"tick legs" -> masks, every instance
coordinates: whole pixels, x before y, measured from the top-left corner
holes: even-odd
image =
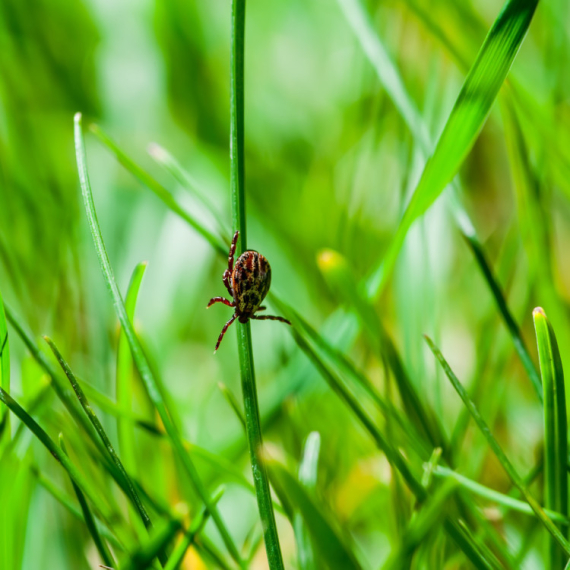
[[[219,337],[215,347],[214,354],[215,354],[218,349],[223,338],[227,330],[237,317],[236,313],[231,318],[224,326]]]
[[[207,306],[207,308],[208,308],[214,304],[220,302],[227,306],[232,307],[234,307],[234,304],[228,300],[222,297],[213,297],[209,302]]]
[[[236,231],[232,240],[230,247],[228,259],[228,267],[226,271],[224,271],[223,277],[223,281],[231,297],[233,297],[233,293],[230,284],[230,280],[233,269],[234,260],[234,256],[237,242],[239,234],[239,231]]]
[[[274,320],[282,322],[291,325],[291,322],[283,317],[266,315],[258,316],[255,315],[251,317],[252,319],[261,320]]]

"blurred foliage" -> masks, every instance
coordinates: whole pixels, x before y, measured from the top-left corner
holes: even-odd
[[[339,2],[248,2],[246,30],[246,166],[248,246],[269,258],[274,275],[268,313],[299,312],[291,317],[300,342],[280,323],[252,322],[257,379],[265,440],[282,506],[277,519],[286,568],[335,568],[313,537],[344,536],[338,553],[363,567],[468,568],[474,564],[444,524],[460,520],[492,568],[544,568],[547,534],[538,519],[446,483],[435,466],[425,500],[413,494],[376,444],[375,429],[419,481],[436,445],[443,446],[441,464],[495,491],[521,498],[424,344],[422,333],[433,338],[519,474],[538,473],[528,488],[542,502],[544,441],[542,408],[486,278],[456,224],[454,196],[471,218],[479,241],[537,371],[531,309],[541,304],[555,329],[566,374],[570,368],[570,273],[565,253],[570,240],[570,148],[569,7],[563,0],[539,4],[527,36],[486,123],[458,173],[459,192],[446,191],[409,232],[387,287],[378,300],[365,299],[365,282],[381,263],[426,162],[420,145],[368,59]],[[117,373],[118,327],[82,210],[73,147],[73,114],[81,110],[87,123],[96,121],[124,152],[168,190],[184,209],[215,234],[220,217],[224,242],[231,240],[229,186],[229,1],[3,0],[0,4],[0,291],[9,310],[11,394],[54,440],[63,431],[70,458],[97,493],[102,511],[93,514],[117,560],[148,545],[149,537],[85,425],[57,397],[50,375],[58,367],[40,336],[52,336],[77,377],[155,521],[154,544],[201,519],[203,506],[173,450],[133,364]],[[214,358],[215,340],[231,312],[220,304],[205,312],[209,297],[223,294],[224,258],[137,179],[86,129],[89,172],[102,231],[123,298],[136,264],[149,261],[138,300],[135,324],[176,426],[180,428],[210,494],[224,486],[218,509],[250,568],[267,568],[243,426],[217,385],[222,381],[240,401],[237,349],[231,330]],[[0,426],[0,568],[97,568],[101,562],[66,473],[16,418]],[[489,28],[502,8],[499,0],[471,1],[360,1],[432,139],[437,140]],[[182,568],[236,568],[210,519],[192,542]],[[146,151],[151,142],[168,149],[192,179],[187,183],[161,168]],[[30,335],[51,368],[33,357],[14,327],[14,318]],[[319,458],[307,459],[305,443],[310,432],[320,433]],[[315,470],[316,483],[308,484],[298,473],[302,461]],[[131,402],[115,382],[126,373]],[[76,397],[60,373],[60,384],[72,400]],[[359,412],[349,405],[342,388],[354,397]]]

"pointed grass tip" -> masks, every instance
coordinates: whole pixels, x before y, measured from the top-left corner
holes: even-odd
[[[536,307],[533,311],[533,318],[534,318],[539,315],[541,315],[544,317],[546,317],[546,315],[542,307]]]
[[[80,112],[76,112],[74,116],[74,123],[76,124],[80,124],[82,119],[82,113]]]

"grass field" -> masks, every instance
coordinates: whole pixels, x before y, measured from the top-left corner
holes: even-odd
[[[570,371],[570,57],[570,5],[562,0],[369,1],[144,0],[2,0],[0,10],[0,569],[256,569],[343,570],[570,569],[567,397],[563,370]],[[261,252],[272,266],[266,314],[288,318],[293,326],[265,319],[232,324],[215,355],[216,339],[235,309],[207,301],[227,293],[222,280],[233,232],[240,231],[235,259],[247,248]]]

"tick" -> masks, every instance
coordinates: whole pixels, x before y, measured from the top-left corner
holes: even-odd
[[[255,313],[266,309],[261,303],[269,291],[271,280],[271,266],[264,256],[255,251],[249,250],[240,255],[234,265],[234,257],[239,231],[236,231],[229,250],[228,267],[223,274],[223,282],[233,300],[231,301],[223,297],[214,297],[208,303],[207,308],[219,302],[235,309],[234,313],[230,319],[223,328],[216,344],[214,354],[217,350],[228,328],[237,318],[240,323],[246,323],[249,319],[264,320],[276,320],[291,325],[290,321],[282,317],[266,315],[259,316]]]

